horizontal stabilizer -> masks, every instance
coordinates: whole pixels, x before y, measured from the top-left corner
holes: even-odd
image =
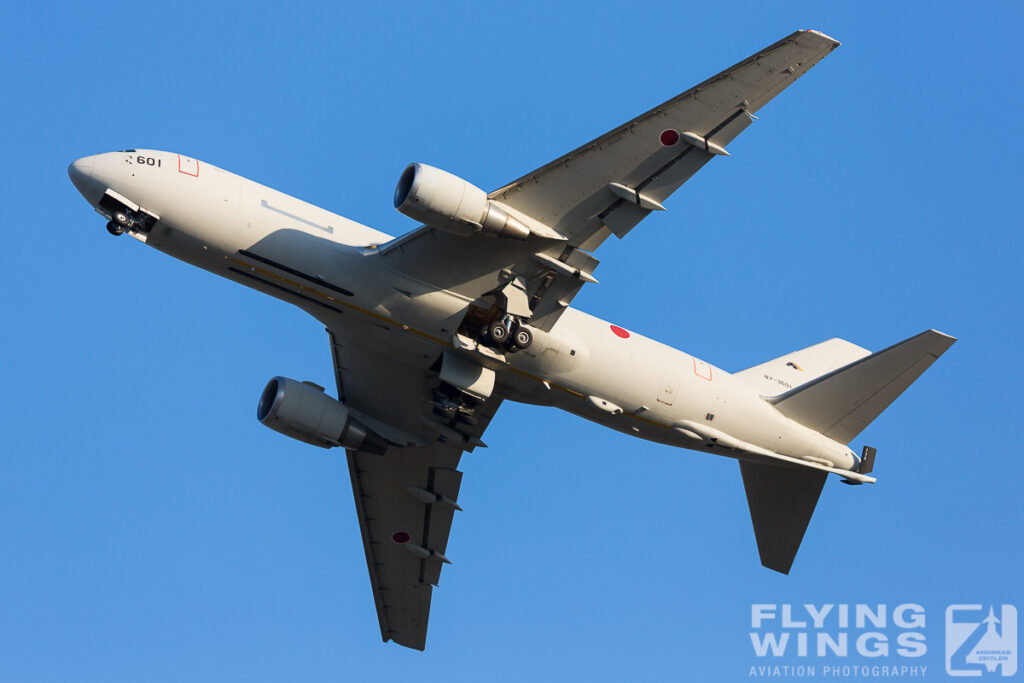
[[[940,356],[957,340],[934,330],[929,330],[881,351],[867,356],[771,399],[777,409],[791,419],[840,443],[848,443],[882,412]]]
[[[828,473],[811,469],[770,465],[740,460],[740,467],[762,566],[785,574],[789,572],[819,498]]]

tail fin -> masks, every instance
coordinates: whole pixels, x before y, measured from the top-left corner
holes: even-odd
[[[829,472],[800,468],[792,468],[740,460],[740,468],[762,565],[784,574],[788,574],[818,500]]]
[[[933,330],[929,330],[881,351],[862,358],[771,399],[776,408],[786,416],[840,443],[848,443],[882,412],[940,356],[955,342],[955,338]]]
[[[855,361],[870,355],[870,351],[845,340],[834,338],[797,351],[739,372],[734,375],[764,396],[774,396],[797,387]]]

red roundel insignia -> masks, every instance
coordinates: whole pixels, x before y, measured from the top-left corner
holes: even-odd
[[[404,544],[410,541],[410,536],[407,532],[403,531],[396,531],[392,536],[392,540],[396,543],[400,544]]]
[[[672,146],[678,143],[680,136],[676,130],[672,129],[665,129],[660,135],[660,141],[663,146]]]
[[[617,336],[621,338],[625,339],[630,337],[630,333],[626,330],[618,326],[614,325],[610,325],[611,331]]]

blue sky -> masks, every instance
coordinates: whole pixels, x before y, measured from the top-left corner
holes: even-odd
[[[905,663],[928,666],[927,679],[943,679],[943,613],[949,603],[1023,604],[1020,488],[1022,229],[1020,214],[1021,10],[1019,3],[666,3],[364,4],[253,3],[17,4],[8,8],[0,46],[7,97],[0,111],[5,281],[0,493],[0,681],[545,680],[744,680],[757,663],[749,638],[751,603],[918,603],[927,610],[927,655]],[[853,444],[878,446],[877,486],[845,487],[830,479],[789,577],[760,568],[737,466],[732,461],[641,442],[556,411],[506,404],[488,432],[489,449],[465,456],[463,490],[442,584],[435,594],[426,654],[380,643],[344,458],[279,436],[255,422],[255,402],[267,378],[278,373],[333,385],[327,341],[320,325],[284,304],[187,266],[127,238],[113,240],[67,180],[65,168],[75,157],[132,146],[165,149],[196,156],[395,235],[415,227],[390,207],[393,187],[406,162],[420,161],[448,169],[487,189],[499,187],[800,28],[820,28],[844,45],[759,113],[760,120],[668,202],[668,211],[600,250],[599,280],[575,300],[588,311],[735,371],[836,335],[876,350],[933,326],[961,340]]]

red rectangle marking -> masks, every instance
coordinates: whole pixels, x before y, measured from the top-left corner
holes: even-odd
[[[712,381],[712,369],[708,364],[693,357],[694,374],[699,377],[708,381]]]
[[[187,158],[183,160],[180,154],[178,155],[178,168],[179,172],[188,175],[195,177],[198,177],[199,173],[199,164],[198,160]]]

